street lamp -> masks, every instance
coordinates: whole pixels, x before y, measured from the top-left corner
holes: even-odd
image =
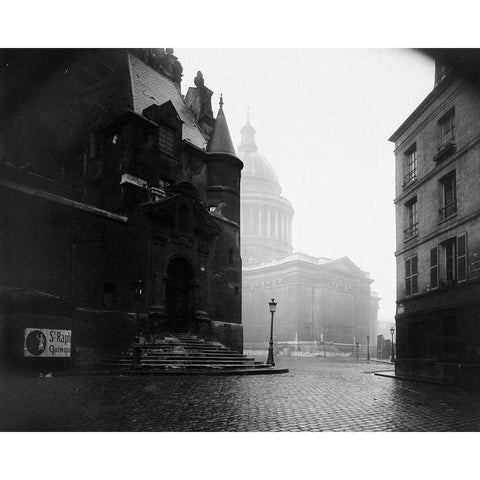
[[[367,362],[371,361],[370,360],[369,348],[370,340],[370,335],[367,335]]]
[[[391,362],[395,362],[394,344],[393,339],[394,331],[395,331],[393,327],[390,328],[391,338]]]
[[[267,362],[266,362],[268,365],[275,366],[273,354],[273,322],[274,314],[276,310],[276,305],[278,304],[274,301],[273,297],[269,303],[269,308],[271,315],[271,326],[270,335],[269,348],[268,353]]]
[[[140,322],[140,303],[143,292],[143,284],[142,280],[137,280],[135,286],[135,295],[138,299],[139,303],[137,311],[137,324],[134,347],[133,348],[132,362],[134,368],[139,368],[141,363],[141,349],[139,344]]]

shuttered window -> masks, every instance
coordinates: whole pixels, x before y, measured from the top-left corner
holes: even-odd
[[[438,286],[438,247],[435,247],[430,250],[430,288],[437,288]]]
[[[466,235],[462,235],[457,238],[457,278],[458,282],[465,281],[466,279]]]
[[[418,292],[418,258],[415,254],[415,256],[408,258],[405,262],[405,281],[406,295],[410,295]]]

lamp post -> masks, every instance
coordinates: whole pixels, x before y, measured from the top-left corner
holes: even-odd
[[[142,280],[137,280],[135,287],[135,295],[138,299],[139,303],[137,310],[137,325],[135,339],[135,343],[133,349],[133,354],[132,359],[134,368],[139,368],[141,363],[141,349],[139,344],[140,322],[140,302],[143,292],[143,284]]]
[[[391,362],[395,362],[394,344],[393,338],[394,332],[395,331],[393,327],[390,328],[391,338]]]
[[[370,335],[367,335],[367,362],[371,361],[370,360],[369,347],[370,339]]]
[[[139,304],[138,303],[137,314],[137,335],[139,334],[140,328],[140,303],[143,292],[143,282],[142,280],[138,280],[136,281],[135,290],[135,296],[137,297]]]
[[[356,342],[356,359],[358,362],[359,358],[359,344],[360,343]]]
[[[268,365],[275,366],[273,352],[273,321],[274,315],[276,308],[277,303],[275,302],[273,298],[272,298],[270,303],[269,301],[269,308],[271,315],[271,326],[270,335],[269,348],[268,353],[267,362],[266,362]]]

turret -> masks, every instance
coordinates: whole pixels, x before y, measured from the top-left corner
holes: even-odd
[[[221,95],[219,109],[212,134],[207,145],[207,151],[209,155],[207,179],[207,205],[210,211],[217,215],[239,224],[240,216],[240,181],[241,171],[243,164],[236,155],[233,145],[223,109],[223,99]]]

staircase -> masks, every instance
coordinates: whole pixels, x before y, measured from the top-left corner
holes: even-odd
[[[233,351],[215,342],[206,341],[196,336],[185,333],[170,333],[165,335],[163,339],[150,344],[144,344],[137,347],[132,347],[129,351],[104,360],[97,367],[106,370],[117,370],[123,373],[182,374],[210,374],[214,375],[231,374],[245,374],[286,373],[289,369],[280,369],[266,365],[262,362],[258,362],[253,358]],[[134,348],[140,348],[140,362],[134,362]]]

